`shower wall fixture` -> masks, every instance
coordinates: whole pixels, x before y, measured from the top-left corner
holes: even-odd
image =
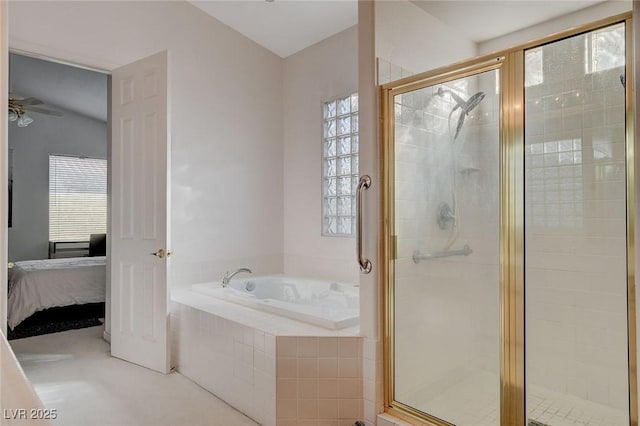
[[[450,207],[448,203],[441,203],[438,209],[438,214],[437,218],[438,224],[441,229],[450,229],[451,233],[450,237],[444,249],[436,255],[422,257],[423,260],[438,257],[444,257],[460,255],[468,256],[472,252],[467,244],[463,250],[449,250],[457,240],[459,235],[461,216],[458,203],[458,182],[457,175],[458,171],[457,160],[455,149],[456,142],[461,132],[466,119],[470,114],[482,101],[485,97],[485,93],[480,91],[469,97],[466,101],[452,89],[445,89],[441,86],[437,89],[436,94],[442,98],[448,93],[455,104],[449,113],[447,124],[450,142],[451,154],[451,200],[453,207]],[[455,133],[452,134],[451,122],[456,112],[458,113]]]

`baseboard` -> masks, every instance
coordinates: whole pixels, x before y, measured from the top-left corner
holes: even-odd
[[[111,337],[109,332],[105,331],[103,333],[103,338],[106,342],[110,343],[111,341]]]

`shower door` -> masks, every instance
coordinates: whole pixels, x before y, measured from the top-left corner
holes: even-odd
[[[499,229],[500,207],[499,164],[500,160],[499,139],[500,94],[498,89],[500,60],[462,73],[391,91],[387,104],[393,111],[388,146],[391,205],[390,229],[395,245],[392,264],[393,275],[391,308],[392,312],[393,393],[397,403],[436,424],[495,426],[500,425],[500,328]]]
[[[385,401],[387,411],[420,425],[495,426],[638,425],[634,255],[633,84],[630,59],[631,19],[627,13],[467,62],[382,85],[384,206],[385,348]]]

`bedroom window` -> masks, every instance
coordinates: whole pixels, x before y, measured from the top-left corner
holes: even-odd
[[[91,234],[106,233],[107,217],[107,161],[103,159],[57,155],[49,155],[49,241],[89,241]]]
[[[358,181],[358,93],[323,103],[323,178],[322,191],[323,195],[322,210],[323,219],[322,230],[322,236],[351,236],[355,234],[355,191]]]

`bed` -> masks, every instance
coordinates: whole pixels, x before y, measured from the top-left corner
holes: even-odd
[[[97,256],[95,257],[83,257],[39,260],[15,262],[10,273],[8,296],[8,325],[12,329],[34,313],[49,308],[81,304],[105,302],[106,272],[106,256]]]

